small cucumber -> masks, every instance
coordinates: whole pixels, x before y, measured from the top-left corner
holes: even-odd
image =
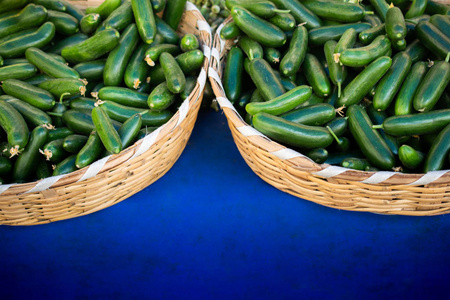
[[[404,144],[399,149],[398,157],[403,166],[404,166],[412,170],[414,170],[418,169],[421,164],[423,163],[425,156],[424,152],[419,151],[408,145]]]
[[[405,38],[407,33],[407,29],[405,24],[405,20],[402,11],[397,7],[394,6],[389,8],[386,14],[385,27],[386,34],[391,41],[396,41],[401,40]]]
[[[153,11],[156,13],[162,12],[164,9],[167,3],[167,0],[150,0],[152,5]]]
[[[244,52],[249,59],[252,60],[255,58],[262,58],[264,55],[264,51],[262,46],[256,41],[245,35],[240,37],[238,41],[238,45]]]
[[[78,153],[86,143],[88,139],[88,137],[84,135],[78,134],[73,134],[64,138],[62,147],[69,153]]]
[[[363,171],[370,167],[370,164],[367,159],[361,158],[349,157],[345,157],[340,164],[340,166],[351,169]]]
[[[230,50],[228,54],[226,63],[223,75],[223,85],[225,93],[227,97],[231,103],[236,103],[240,96],[242,92],[243,61],[244,59],[243,51],[238,47],[234,46]]]
[[[8,79],[12,79],[25,80],[32,77],[37,74],[37,69],[33,64],[27,63],[19,63],[21,64],[7,65],[9,66],[0,67],[0,81],[3,81]]]
[[[47,20],[51,22],[55,25],[55,28],[56,32],[62,35],[69,36],[79,32],[79,23],[77,19],[71,15],[67,13],[58,11],[48,10],[47,16],[48,14],[48,16]]]
[[[98,159],[101,155],[105,148],[104,147],[100,138],[99,134],[94,130],[89,136],[87,141],[77,154],[75,162],[76,167],[80,169],[85,167],[89,165]]]
[[[118,154],[122,150],[122,146],[120,138],[117,132],[112,123],[110,118],[105,110],[100,105],[95,107],[92,111],[92,119],[95,126],[97,132],[106,150],[114,154]]]
[[[184,10],[187,0],[169,0],[171,1],[167,1],[162,18],[164,22],[168,24],[173,30],[177,30],[184,11]]]
[[[120,32],[132,23],[134,22],[134,17],[132,7],[130,1],[125,1],[108,16],[97,29],[96,32],[97,33],[102,30],[109,28],[113,28]]]
[[[156,23],[152,6],[150,0],[131,0],[132,9],[138,31],[141,38],[146,44],[152,44],[155,38],[157,32]]]
[[[122,144],[124,149],[128,147],[135,141],[142,126],[142,118],[141,114],[137,113],[126,120],[119,129],[118,133],[121,139]]]
[[[238,37],[238,36],[242,35],[242,31],[239,28],[234,21],[230,21],[223,26],[220,32],[220,37],[225,40],[233,39]]]
[[[68,174],[78,170],[78,169],[75,164],[76,158],[76,154],[72,154],[56,165],[53,171],[52,176],[56,176],[61,175]]]
[[[360,67],[365,66],[382,56],[389,50],[391,46],[391,42],[384,34],[375,38],[369,45],[361,47],[347,49],[341,52],[339,57],[339,61],[344,65],[352,67]]]
[[[19,13],[11,15],[10,17],[6,17],[0,18],[0,39],[7,36],[21,31],[39,26],[45,22],[47,17],[47,9],[40,5],[32,4],[27,4]]]
[[[388,11],[389,9],[389,4],[384,0],[369,0],[370,4],[372,5],[375,10],[377,14],[384,23],[386,19],[387,10]]]
[[[40,5],[46,8],[46,9],[58,11],[65,12],[67,8],[66,8],[65,4],[58,0],[32,0],[31,2],[37,5]]]
[[[25,120],[19,112],[10,104],[3,100],[0,103],[0,125],[7,134],[7,139],[8,143],[12,148],[10,151],[11,155],[16,155],[20,151],[27,145],[29,138],[29,130],[27,124]]]
[[[256,58],[250,61],[249,69],[252,80],[255,85],[261,93],[265,100],[270,100],[275,98],[285,93],[285,89],[281,82],[268,62],[261,58]]]
[[[172,29],[166,22],[156,15],[155,14],[155,19],[157,30],[157,36],[160,35],[163,37],[165,43],[175,44],[179,44],[178,43],[180,39],[178,35],[176,30]]]
[[[62,97],[62,96],[66,98],[72,97],[78,95],[85,96],[86,88],[86,83],[79,79],[69,78],[53,78],[55,79],[50,79],[43,82],[38,85],[38,87],[49,92],[58,99]]]
[[[86,10],[86,14],[99,14],[103,20],[107,19],[108,16],[121,5],[122,1],[120,0],[105,0],[99,5],[95,7],[87,7]]]
[[[75,70],[67,65],[57,60],[52,56],[39,49],[34,47],[29,47],[25,52],[25,56],[30,63],[36,66],[39,70],[48,75],[57,78],[72,78],[76,79],[80,78],[79,73]]]
[[[296,28],[296,21],[293,15],[289,13],[276,13],[276,14],[268,19],[268,21],[279,28],[285,32],[288,32]]]
[[[197,36],[191,33],[187,33],[181,38],[180,43],[180,47],[181,51],[186,52],[198,49],[200,48],[200,44],[198,39]]]
[[[301,3],[313,12],[322,19],[326,20],[330,20],[345,23],[351,23],[361,21],[364,17],[366,13],[363,6],[357,3],[353,3],[337,1],[310,0],[309,0],[303,0]]]
[[[307,53],[305,57],[304,61],[302,65],[303,70],[308,81],[314,91],[314,93],[320,97],[326,97],[331,94],[331,86],[330,81],[326,72],[321,62],[313,54]]]
[[[86,79],[88,82],[93,81],[98,81],[103,79],[103,72],[105,67],[106,59],[97,59],[99,60],[94,60],[77,64],[72,68],[79,73],[80,78]]]
[[[51,53],[61,55],[61,53],[63,48],[78,44],[88,39],[90,37],[82,32],[75,34],[64,38],[60,40],[55,42],[52,46],[45,50],[46,53]]]
[[[176,94],[170,91],[170,90],[166,82],[164,82],[159,84],[159,85],[155,87],[148,97],[148,107],[153,111],[162,111],[168,109],[174,102],[176,98]]]
[[[373,42],[374,39],[381,35],[387,34],[386,33],[385,26],[384,22],[383,24],[367,29],[359,33],[358,37],[360,42],[365,45],[368,45]]]
[[[113,101],[125,105],[138,108],[148,108],[147,102],[148,94],[137,92],[136,90],[123,87],[117,87],[105,86],[98,91],[98,95],[99,99]]]
[[[405,14],[405,18],[409,19],[415,17],[422,15],[425,13],[427,5],[428,0],[413,0],[412,3]]]
[[[434,25],[428,21],[422,21],[417,24],[414,31],[416,36],[426,48],[427,48],[440,59],[444,59],[450,51],[450,38],[443,33]]]
[[[79,21],[84,17],[85,13],[77,6],[72,3],[71,2],[71,1],[60,0],[66,7],[66,8],[65,12],[71,15],[77,19]]]
[[[311,105],[305,107],[301,107],[291,111],[285,114],[281,115],[282,118],[292,122],[305,125],[316,126],[324,125],[325,124],[336,118],[336,112],[335,108],[331,105],[327,103],[319,103]]]
[[[431,16],[429,21],[432,24],[448,37],[450,38],[450,17],[448,16],[438,14],[434,14],[436,15]]]
[[[277,13],[288,13],[290,10],[281,10],[277,8],[275,4],[270,1],[264,1],[260,0],[254,1],[248,0],[244,1],[234,0],[225,0],[225,4],[229,11],[235,6],[240,6],[248,10],[259,17],[267,19],[271,17]]]
[[[301,66],[305,59],[308,42],[308,33],[306,27],[302,26],[297,26],[294,30],[294,32],[289,44],[289,49],[283,57],[280,63],[280,72],[285,76],[290,76],[296,74],[299,70]]]
[[[150,67],[144,59],[146,50],[152,46],[146,44],[142,42],[135,50],[131,56],[124,73],[124,81],[126,86],[131,89],[138,89],[141,85],[143,83],[147,80],[148,74]]]
[[[27,123],[32,125],[33,128],[40,125],[48,124],[52,124],[52,120],[48,114],[32,105],[26,102],[11,96],[5,95],[0,96],[0,99],[5,101],[14,107],[24,118]]]
[[[340,97],[341,91],[341,87],[347,76],[347,68],[335,61],[334,57],[334,51],[338,42],[331,40],[325,43],[324,48],[325,56],[328,68],[329,77],[332,82],[338,87],[338,97]]]
[[[87,34],[91,34],[95,32],[96,30],[100,25],[102,21],[100,14],[96,13],[89,13],[91,14],[87,14],[80,20],[79,25],[81,32]]]
[[[182,69],[181,68],[178,63],[175,59],[170,53],[165,52],[160,55],[160,63],[164,72],[166,80],[167,87],[171,93],[177,94],[181,93],[185,88],[186,83],[186,79]]]
[[[300,1],[294,0],[271,0],[278,8],[289,10],[294,17],[297,22],[297,24],[306,23],[305,25],[308,30],[322,26],[322,20],[314,13],[303,5]]]
[[[324,26],[316,28],[309,30],[309,43],[314,46],[321,46],[325,44],[329,39],[338,40],[343,35],[345,31],[351,28],[355,29],[356,33],[358,34],[363,31],[372,27],[370,24],[365,22],[360,22],[358,23],[353,23],[336,25]]]
[[[428,51],[417,38],[415,40],[409,43],[404,50],[404,52],[408,54],[411,58],[413,64],[417,62],[425,59],[428,53]]]
[[[446,164],[448,166],[448,158],[450,151],[450,125],[447,125],[444,129],[443,128],[433,142],[427,155],[425,160],[424,169],[425,173],[432,171],[442,170]]]
[[[160,44],[152,45],[145,51],[145,56],[144,60],[147,62],[149,66],[155,66],[155,62],[159,60],[160,55],[165,52],[167,52],[173,55],[178,55],[181,51],[180,47],[177,45],[162,43],[164,44]]]
[[[55,100],[52,94],[45,90],[41,88],[32,85],[23,81],[18,80],[14,79],[9,79],[4,81],[3,80],[2,88],[5,93],[9,95],[17,98],[29,103],[34,106],[43,110],[50,110],[55,104]]]

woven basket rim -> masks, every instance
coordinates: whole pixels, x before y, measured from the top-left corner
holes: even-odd
[[[410,186],[424,186],[450,184],[450,170],[433,171],[426,173],[406,173],[390,171],[361,171],[328,164],[318,164],[303,154],[299,152],[272,140],[252,127],[242,118],[226,96],[221,82],[222,70],[222,61],[233,42],[224,40],[220,36],[220,32],[224,25],[232,21],[231,15],[218,27],[213,39],[213,54],[211,58],[211,66],[208,73],[211,84],[216,95],[217,100],[228,120],[229,126],[233,126],[239,131],[249,134],[246,138],[251,139],[252,143],[258,146],[275,160],[280,159],[293,168],[307,172],[320,178],[330,178],[358,183],[359,182],[371,185]]]

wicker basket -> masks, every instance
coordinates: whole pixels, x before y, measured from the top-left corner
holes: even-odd
[[[205,60],[197,81],[196,87],[174,115],[168,122],[153,132],[118,154],[106,157],[84,168],[72,173],[60,176],[55,176],[31,183],[0,185],[0,224],[9,225],[31,225],[47,223],[86,215],[113,205],[140,191],[160,178],[170,169],[180,156],[186,145],[194,126],[200,107],[207,78],[207,68],[209,64],[212,36],[210,28],[198,9],[192,4],[188,2],[178,29],[179,34],[193,33],[198,36],[205,55]],[[102,1],[71,1],[82,7],[99,5]]]
[[[220,38],[220,32],[223,26],[232,20],[228,18],[217,30],[214,37],[210,67],[208,71],[208,75],[217,100],[225,115],[234,140],[243,158],[253,171],[266,182],[283,191],[298,197],[326,206],[342,210],[371,212],[375,213],[420,216],[444,214],[450,212],[450,170],[430,172],[426,174],[408,174],[396,172],[371,172],[357,171],[327,164],[317,164],[304,155],[271,140],[245,122],[226,97],[221,81],[223,69],[228,51],[233,44],[231,40],[226,41]]]

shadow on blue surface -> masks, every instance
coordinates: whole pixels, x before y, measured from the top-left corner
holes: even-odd
[[[335,210],[288,195],[263,182],[245,163],[234,144],[223,114],[202,109],[188,145],[180,158],[168,173],[155,183],[121,203],[90,215],[51,224],[26,227],[0,226],[0,283],[2,299],[271,299],[373,299],[388,298],[411,299],[440,299],[447,293],[450,280],[450,216],[420,217],[387,216]]]

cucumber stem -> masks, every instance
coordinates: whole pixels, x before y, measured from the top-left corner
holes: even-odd
[[[339,145],[340,144],[340,140],[339,139],[333,131],[329,126],[326,126],[326,127],[330,133],[336,141]]]
[[[445,60],[447,62],[449,62],[450,58],[450,52],[448,52],[446,57]]]
[[[274,9],[273,12],[278,13],[290,13],[290,10],[285,9],[287,10],[279,9]]]
[[[372,125],[372,129],[383,129],[383,125],[381,124],[377,125]]]
[[[47,111],[47,114],[53,116],[62,117],[62,113],[59,113]]]
[[[63,100],[64,96],[69,95],[71,95],[71,93],[67,92],[64,93],[60,95],[59,103],[62,104],[63,104]]]

